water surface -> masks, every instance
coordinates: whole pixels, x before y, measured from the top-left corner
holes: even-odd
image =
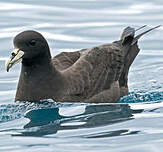
[[[111,151],[114,152],[131,151],[149,152],[162,151],[163,147],[163,48],[162,44],[163,40],[163,27],[149,33],[144,36],[139,43],[141,51],[130,70],[129,77],[129,82],[130,94],[120,99],[117,104],[110,104],[56,103],[51,100],[45,101],[38,104],[24,103],[14,103],[14,98],[20,70],[20,64],[15,65],[8,74],[4,68],[5,60],[9,55],[13,48],[12,41],[14,36],[20,32],[26,30],[36,30],[42,33],[48,41],[53,56],[62,51],[71,51],[99,45],[117,40],[123,28],[130,26],[137,28],[143,25],[148,25],[148,28],[158,25],[163,24],[163,2],[160,0],[151,1],[141,0],[134,1],[126,0],[122,1],[104,0],[57,0],[53,1],[49,0],[45,1],[23,0],[1,0],[0,5],[0,45],[0,122],[0,151],[5,152],[15,151],[16,152],[28,152],[33,151],[48,152],[52,151],[61,152],[85,151],[94,152],[98,151],[105,152]]]

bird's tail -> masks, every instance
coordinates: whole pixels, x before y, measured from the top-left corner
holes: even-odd
[[[137,42],[139,38],[143,36],[145,34],[155,29],[160,27],[161,25],[156,26],[152,28],[151,28],[148,30],[136,36],[135,37],[135,32],[147,26],[145,25],[141,27],[135,30],[135,29],[130,27],[126,27],[123,31],[120,37],[120,39],[122,42],[122,46],[129,45],[133,45]]]
[[[122,50],[124,53],[124,58],[129,61],[124,62],[129,65],[127,66],[130,66],[139,52],[140,51],[137,45],[137,43],[139,39],[140,38],[145,34],[155,29],[160,27],[162,25],[159,25],[149,29],[150,30],[145,31],[140,34],[139,33],[136,37],[135,35],[135,31],[136,32],[141,29],[147,26],[145,25],[135,30],[134,28],[129,27],[125,28],[121,36]]]
[[[137,42],[139,38],[143,36],[145,34],[155,29],[160,27],[162,25],[157,25],[159,26],[156,26],[140,34],[135,37],[134,38],[131,45],[133,45]],[[147,25],[143,26],[136,30],[136,31],[140,29],[145,27]]]
[[[139,39],[140,38],[145,34],[155,29],[160,27],[161,25],[156,26],[142,33],[137,35],[138,36],[135,36],[135,32],[147,26],[145,25],[135,30],[134,28],[128,27],[124,29],[121,35],[121,39],[120,39],[122,46],[122,50],[124,54],[124,64],[121,75],[119,79],[120,86],[124,86],[127,87],[128,76],[128,72],[131,65],[138,54],[140,50],[137,43]]]

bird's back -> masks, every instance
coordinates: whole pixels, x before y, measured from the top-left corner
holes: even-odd
[[[82,102],[82,99],[88,99],[93,96],[101,92],[110,88],[112,84],[116,79],[118,72],[120,69],[122,65],[122,54],[120,46],[118,42],[117,40],[117,42],[103,45],[95,47],[88,49],[81,50],[76,52],[64,52],[53,58],[53,62],[56,68],[66,75],[66,79],[68,80],[69,85],[69,92],[68,94],[70,99],[69,100],[76,100],[79,98]],[[65,98],[65,100],[68,100],[68,99]]]

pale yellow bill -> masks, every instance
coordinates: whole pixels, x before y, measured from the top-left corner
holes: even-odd
[[[24,52],[17,48],[12,51],[13,56],[12,54],[11,58],[7,59],[5,65],[6,71],[8,72],[11,67],[15,64],[22,61],[22,58],[24,54]]]

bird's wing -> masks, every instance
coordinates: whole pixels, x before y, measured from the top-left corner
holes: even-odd
[[[66,69],[73,65],[80,57],[80,55],[79,51],[75,51],[77,52],[63,52],[59,54],[52,59],[53,64],[57,70],[61,71]]]
[[[106,89],[110,88],[110,86],[115,80],[116,75],[117,71],[120,67],[122,62],[122,57],[120,48],[119,48],[113,43],[109,44],[103,45],[100,46],[91,48],[87,53],[79,58],[74,64],[65,70],[63,71],[65,76],[66,76],[69,84],[68,86],[69,88],[69,94],[76,94],[81,97],[82,96],[89,98],[89,97],[98,93]]]
[[[82,56],[86,54],[89,50],[90,49],[81,49],[83,50],[72,52],[63,52],[55,56],[52,60],[52,62],[56,69],[60,71],[64,70],[70,67]]]

